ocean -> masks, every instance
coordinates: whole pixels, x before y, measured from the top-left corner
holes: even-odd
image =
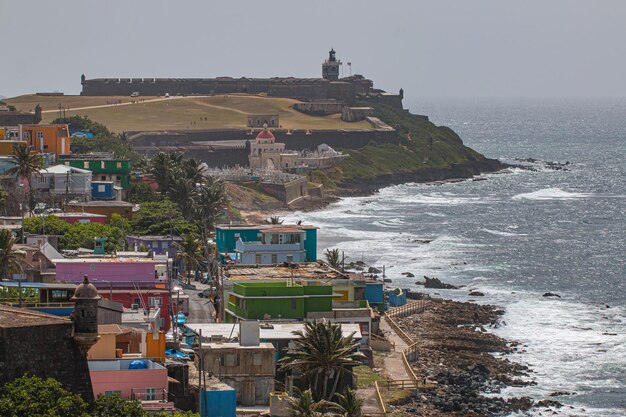
[[[423,276],[436,277],[447,283],[465,286],[458,290],[425,290],[431,294],[447,298],[496,304],[506,309],[498,335],[521,343],[522,349],[509,359],[530,365],[536,386],[505,389],[500,396],[528,395],[536,399],[556,399],[565,404],[559,415],[596,416],[626,416],[626,99],[580,99],[558,100],[504,99],[405,99],[405,105],[414,113],[428,115],[435,124],[449,126],[461,136],[465,144],[490,157],[514,164],[518,158],[534,158],[539,162],[527,163],[533,170],[514,169],[501,173],[483,175],[477,180],[440,184],[406,184],[388,187],[371,196],[346,198],[319,212],[287,214],[287,221],[301,220],[319,226],[319,253],[328,248],[340,248],[348,257],[346,262],[362,260],[371,265],[384,266],[393,286],[425,291],[414,283]],[[542,161],[563,163],[566,169],[555,169]],[[468,297],[469,290],[483,291],[484,297]],[[542,297],[545,292],[558,293],[559,297]],[[549,397],[560,390],[572,394]],[[406,278],[402,272],[412,272],[416,278]]]

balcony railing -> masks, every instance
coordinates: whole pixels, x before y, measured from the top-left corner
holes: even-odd
[[[263,243],[260,241],[250,241],[252,242],[236,241],[236,250],[242,252],[290,252],[303,250],[304,246],[302,242],[300,243]]]
[[[145,401],[153,401],[168,402],[168,394],[167,390],[163,389],[156,389],[158,390],[148,392],[146,389],[131,389],[131,400],[136,400],[144,402]]]

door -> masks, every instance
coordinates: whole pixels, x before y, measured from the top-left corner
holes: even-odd
[[[242,388],[241,399],[242,405],[247,406],[255,406],[255,380],[243,380],[242,383]]]

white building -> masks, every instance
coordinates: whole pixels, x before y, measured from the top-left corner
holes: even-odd
[[[275,227],[259,231],[259,240],[255,241],[247,241],[237,240],[235,247],[235,251],[240,259],[240,263],[246,265],[269,265],[282,263],[286,262],[291,263],[301,263],[306,261],[306,252],[304,248],[305,235],[305,231],[296,228],[282,227]]]
[[[295,168],[298,160],[298,153],[294,151],[285,151],[285,143],[276,143],[274,135],[267,129],[267,125],[264,125],[264,129],[258,134],[254,142],[250,144],[249,164],[251,168],[278,169],[284,169]]]
[[[66,194],[76,198],[81,198],[89,201],[91,194],[91,184],[92,172],[88,170],[62,165],[57,165],[47,168],[41,169],[38,174],[33,174],[31,181],[31,186],[36,193],[43,194],[47,194],[51,196],[61,196]]]

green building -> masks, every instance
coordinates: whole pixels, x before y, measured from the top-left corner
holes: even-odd
[[[295,319],[302,320],[306,318],[308,313],[315,312],[332,312],[333,289],[331,285],[325,285],[315,282],[310,285],[301,285],[288,282],[246,282],[233,284],[233,291],[227,294],[227,302],[224,316],[226,322],[233,322],[239,319]]]
[[[120,159],[115,158],[112,154],[105,154],[101,155],[97,154],[73,155],[66,156],[62,162],[66,165],[77,168],[90,170],[93,174],[92,181],[112,181],[118,186],[125,190],[129,190],[131,183],[131,164],[130,160]]]

